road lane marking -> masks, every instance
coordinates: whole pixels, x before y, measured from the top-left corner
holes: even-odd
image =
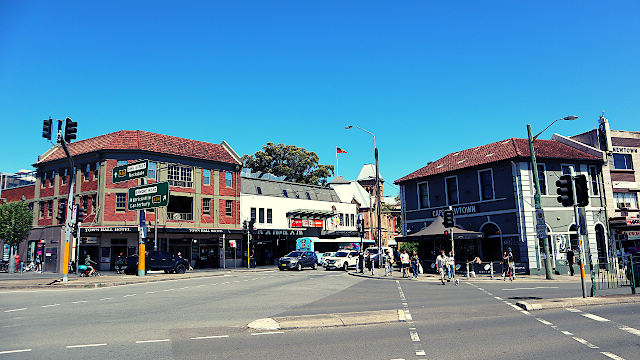
[[[164,290],[165,292],[168,291],[173,291],[176,289],[168,289]]]
[[[164,342],[168,342],[172,340],[168,339],[161,339],[159,340],[152,340],[136,341],[136,344],[149,343]]]
[[[207,285],[204,284],[202,285],[195,286],[198,288],[199,287],[203,287]]]
[[[500,297],[496,297],[498,296],[494,297],[496,299],[501,301],[504,300]]]
[[[640,336],[640,330],[637,330],[637,329],[625,326],[621,326],[623,327],[619,327],[619,329],[624,331],[628,332],[637,336]]]
[[[531,316],[533,315],[529,312],[525,310],[521,310],[522,313],[529,316]]]
[[[594,345],[583,339],[577,337],[573,337],[573,339],[583,344],[588,346],[589,347],[594,349],[598,349],[599,347]]]
[[[89,301],[75,301],[77,302],[72,302],[73,304],[86,303]]]
[[[99,301],[106,300],[110,300],[114,298],[103,298],[98,300],[101,300]]]
[[[228,336],[230,335],[220,335],[216,336],[208,336],[196,337],[190,339],[192,340],[209,339],[226,338],[230,337]]]
[[[577,313],[582,312],[581,310],[573,308],[566,308],[566,310],[572,312]]]
[[[528,290],[545,289],[558,289],[558,287],[533,287],[529,288],[515,288],[501,289],[504,291],[509,291],[524,290]]]
[[[510,303],[509,302],[509,306],[513,307],[515,310],[520,311],[523,309],[518,306]]]
[[[52,304],[50,305],[46,305],[40,306],[43,308],[51,307],[60,306],[60,304]]]
[[[5,310],[4,312],[6,312],[4,313],[19,311],[27,310],[27,308],[20,308],[18,309]]]
[[[155,291],[151,291],[149,292],[144,293],[146,294],[152,294],[157,292]]]
[[[19,350],[14,350],[4,351],[0,351],[0,354],[9,354],[14,353],[29,352],[33,350],[31,349],[23,349]]]
[[[130,297],[138,295],[136,294],[131,294],[127,295],[122,296],[124,297]]]
[[[90,344],[78,345],[66,346],[66,348],[77,348],[92,347],[105,346],[108,344],[104,343],[100,343],[102,344]]]
[[[252,336],[257,335],[261,335],[278,334],[284,334],[284,332],[283,331],[280,331],[276,332],[267,332],[257,333],[253,333],[251,334]]]
[[[417,332],[415,331],[410,331],[410,336],[412,341],[416,342],[420,342],[420,339]]]
[[[546,325],[553,325],[553,324],[545,320],[540,318],[537,318],[535,319],[542,323]]]
[[[625,359],[614,354],[607,352],[600,352],[604,355],[610,358],[617,360],[625,360]]]
[[[596,321],[603,322],[609,322],[610,320],[596,315],[587,313],[583,313],[582,316],[589,318]]]
[[[573,336],[574,334],[568,331],[561,331],[564,335]]]

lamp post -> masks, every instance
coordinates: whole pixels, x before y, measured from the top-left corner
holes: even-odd
[[[533,141],[547,129],[556,122],[560,120],[565,120],[572,121],[578,118],[576,115],[571,115],[566,117],[555,120],[543,130],[535,136],[532,136],[531,125],[527,125],[529,144],[531,156],[533,177],[534,177],[535,189],[534,202],[535,200],[535,209],[542,211],[540,189],[536,158],[534,148]],[[549,250],[548,236],[542,236],[539,238],[543,240],[543,246],[545,257],[545,265],[546,279],[553,279],[551,269],[551,264]]]
[[[377,226],[377,236],[378,256],[379,268],[382,268],[383,264],[382,246],[381,229],[381,207],[380,190],[379,171],[378,154],[378,150],[376,144],[375,135],[371,132],[367,130],[357,126],[347,126],[346,129],[350,129],[354,127],[366,132],[373,136],[374,146],[375,166],[376,170],[376,204]]]

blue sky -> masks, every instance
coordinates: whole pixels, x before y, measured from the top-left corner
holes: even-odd
[[[398,193],[392,182],[451,152],[513,137],[525,138],[528,123],[536,133],[561,116],[578,115],[578,121],[557,123],[540,137],[547,140],[555,132],[569,136],[593,129],[603,109],[613,129],[640,131],[640,3],[636,1],[487,1],[173,1],[23,1],[0,1],[0,113],[3,128],[0,144],[0,171],[9,173],[28,168],[52,145],[41,137],[42,119],[70,117],[78,123],[78,140],[124,129],[149,131],[215,143],[226,141],[240,154],[253,154],[268,142],[292,144],[317,153],[322,164],[336,164],[335,146],[349,152],[339,155],[339,175],[355,180],[363,164],[374,162],[372,136],[357,129],[345,130],[346,125],[356,125],[375,133],[380,155],[380,169],[387,196]]]

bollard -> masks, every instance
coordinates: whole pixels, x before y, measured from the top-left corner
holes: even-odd
[[[470,278],[469,263],[468,261],[466,264],[466,276],[468,280]]]
[[[494,279],[494,271],[493,262],[490,262],[490,275],[491,279]]]

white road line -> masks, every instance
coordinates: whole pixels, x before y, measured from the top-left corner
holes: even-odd
[[[213,286],[217,286],[219,284],[215,283],[217,284],[210,284]]]
[[[640,330],[637,330],[637,329],[625,326],[621,326],[623,327],[619,327],[619,329],[624,331],[628,332],[637,336],[640,336]]]
[[[127,295],[122,296],[124,297],[132,297],[138,295],[136,294],[131,294]]]
[[[181,287],[183,288],[179,288],[182,289],[187,289],[190,287]]]
[[[523,309],[518,306],[513,304],[512,304],[508,304],[516,310],[520,311]]]
[[[225,282],[221,284],[225,285],[223,284],[229,284],[231,282]]]
[[[572,312],[577,313],[582,312],[581,310],[573,308],[566,308],[566,310]]]
[[[574,335],[574,334],[568,331],[560,331],[565,335],[571,336]]]
[[[405,317],[407,321],[411,321],[413,320],[411,315],[408,310],[406,311],[405,312]]]
[[[583,339],[577,337],[573,337],[573,339],[585,345],[586,345],[591,348],[595,349],[600,348],[596,346]]]
[[[504,300],[500,297],[494,297],[495,299],[503,301],[501,300]]]
[[[609,322],[610,320],[596,315],[587,313],[583,313],[582,316],[589,318],[596,321],[603,322]]]
[[[99,301],[106,300],[110,300],[114,298],[103,298],[98,300],[101,300]]]
[[[60,304],[52,304],[50,305],[46,305],[40,306],[43,308],[51,307],[60,306]]]
[[[532,314],[525,310],[521,310],[522,313],[529,316],[532,316]]]
[[[257,335],[261,335],[278,334],[284,334],[284,332],[282,331],[278,332],[271,332],[255,333],[250,334],[253,336]]]
[[[426,356],[426,352],[423,350],[417,350],[416,352],[416,356]]]
[[[176,289],[171,288],[173,289],[168,289],[164,290],[165,292],[168,291],[173,291]]]
[[[241,281],[232,281],[235,283],[239,283]]]
[[[614,354],[607,352],[600,352],[604,355],[610,358],[617,360],[625,360],[625,359]]]
[[[4,313],[19,311],[27,310],[27,308],[20,308],[18,309],[5,310],[4,312],[6,312]]]
[[[104,346],[108,345],[105,343],[101,343],[103,344],[92,344],[78,345],[66,346],[66,348],[76,348],[93,347]]]
[[[89,301],[75,301],[77,302],[72,302],[73,304],[86,303]]]
[[[172,340],[168,339],[162,339],[160,340],[152,340],[136,341],[136,344],[149,343],[164,342],[168,342]]]
[[[221,335],[217,336],[210,336],[196,337],[190,339],[192,340],[209,339],[226,338],[230,337],[228,336],[230,335]]]
[[[411,340],[415,342],[419,342],[420,340],[420,339],[417,332],[415,331],[410,331],[410,334]]]
[[[553,324],[545,320],[540,318],[537,318],[535,319],[542,323],[546,325],[553,325]]]
[[[14,353],[29,352],[33,350],[31,349],[23,349],[19,350],[14,350],[4,351],[0,351],[0,354],[7,354]]]
[[[559,287],[533,287],[529,288],[519,288],[501,289],[504,291],[509,291],[524,290],[528,290],[545,289],[556,289]]]
[[[144,293],[146,294],[152,294],[157,292],[155,291],[151,291],[149,292]]]
[[[195,286],[198,288],[199,287],[203,287],[207,285],[204,284],[202,285]]]

